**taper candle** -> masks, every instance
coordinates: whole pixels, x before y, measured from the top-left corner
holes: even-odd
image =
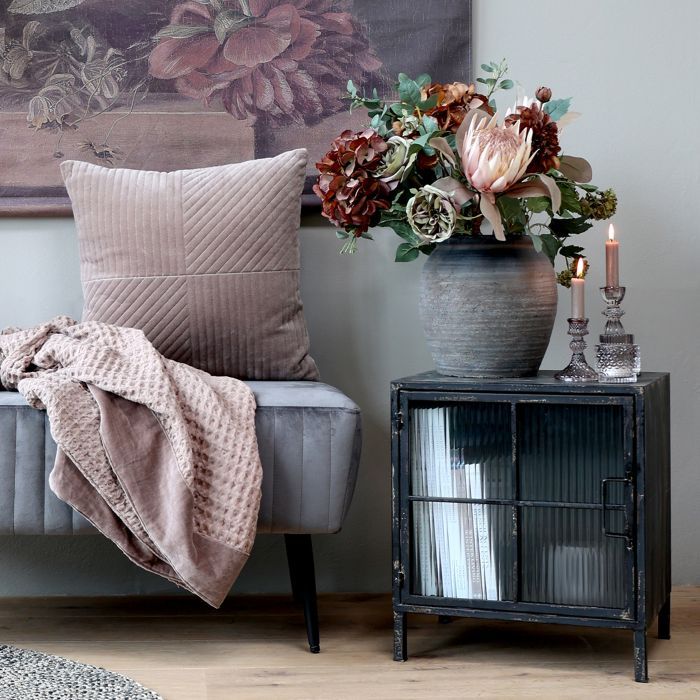
[[[615,232],[613,224],[609,224],[608,241],[606,241],[606,287],[619,287],[619,241],[615,240]]]
[[[579,257],[577,265],[575,277],[572,278],[571,283],[572,298],[571,317],[575,319],[585,319],[585,281],[583,277],[584,273],[584,259]]]

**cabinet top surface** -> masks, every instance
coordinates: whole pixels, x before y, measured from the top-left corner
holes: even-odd
[[[464,378],[442,375],[433,370],[391,381],[393,388],[440,391],[500,391],[516,393],[521,392],[537,392],[575,394],[637,394],[657,382],[668,381],[670,375],[666,373],[644,372],[640,374],[637,382],[627,384],[585,383],[579,384],[563,382],[554,379],[555,372],[550,370],[540,371],[537,376],[522,378],[501,378],[497,379],[481,378]]]

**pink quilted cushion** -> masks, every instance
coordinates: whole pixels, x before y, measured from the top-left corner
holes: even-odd
[[[319,373],[309,353],[309,340],[299,292],[299,263],[298,228],[306,162],[306,150],[296,150],[271,158],[224,166],[167,173],[106,168],[80,161],[66,161],[60,166],[72,203],[78,233],[84,300],[83,318],[142,329],[154,345],[166,356],[216,374],[251,379],[316,379]]]

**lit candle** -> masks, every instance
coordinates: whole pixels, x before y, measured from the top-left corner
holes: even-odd
[[[619,241],[615,240],[615,235],[614,226],[610,223],[608,235],[608,241],[606,241],[606,287],[619,287]]]
[[[575,277],[571,281],[572,298],[571,317],[575,319],[581,319],[585,318],[585,281],[583,277],[584,273],[584,259],[579,257],[577,265]]]

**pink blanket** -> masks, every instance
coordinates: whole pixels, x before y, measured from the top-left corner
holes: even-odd
[[[249,556],[255,536],[262,475],[255,433],[255,399],[247,385],[233,378],[212,376],[188,366],[161,357],[140,331],[93,322],[80,323],[60,317],[29,330],[7,329],[0,334],[0,382],[8,389],[16,389],[36,408],[46,409],[58,451],[49,484],[56,495],[80,512],[135,563],[182,586],[218,608]]]

